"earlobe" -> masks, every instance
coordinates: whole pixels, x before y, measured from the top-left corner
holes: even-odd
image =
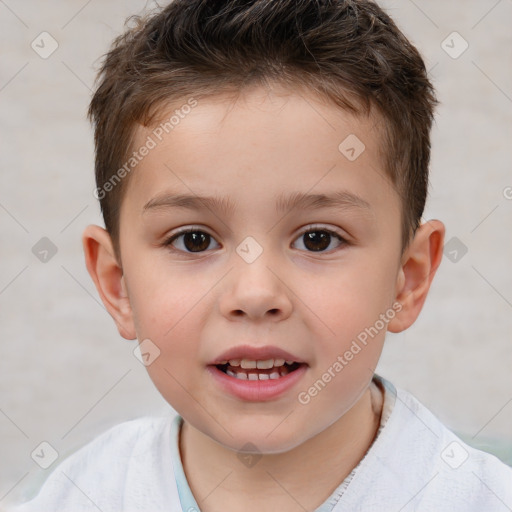
[[[445,230],[443,223],[437,220],[431,220],[421,225],[417,230],[413,239],[404,254],[397,278],[397,287],[395,300],[401,304],[401,309],[389,323],[387,328],[391,332],[400,332],[411,326],[419,315],[427,296],[432,281],[442,259]]]
[[[103,303],[115,322],[121,336],[126,339],[131,340],[136,338],[136,334],[133,317],[122,269],[116,259],[111,238],[107,231],[99,226],[91,225],[84,230],[82,237],[86,266]]]

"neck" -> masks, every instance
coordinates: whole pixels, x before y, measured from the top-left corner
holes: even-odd
[[[242,504],[245,512],[265,510],[313,510],[322,504],[359,463],[373,442],[379,427],[382,408],[382,398],[380,390],[373,382],[356,404],[342,417],[320,433],[286,453],[262,455],[255,466],[247,467],[241,465],[236,452],[226,448],[184,421],[180,437],[180,448],[183,467],[188,483],[201,511],[208,512],[239,510]]]

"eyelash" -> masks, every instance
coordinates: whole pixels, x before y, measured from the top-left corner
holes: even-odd
[[[185,251],[172,247],[173,242],[180,237],[189,233],[204,233],[214,240],[214,237],[199,227],[194,227],[181,230],[171,235],[163,242],[163,246],[169,248],[172,252],[190,254],[201,254],[208,251],[196,251],[198,252]],[[295,240],[297,240],[309,233],[318,232],[326,233],[338,239],[340,243],[337,248],[326,251],[305,251],[311,253],[319,253],[321,254],[334,252],[337,249],[344,246],[349,245],[348,241],[338,233],[332,230],[319,226],[311,226],[297,236]]]

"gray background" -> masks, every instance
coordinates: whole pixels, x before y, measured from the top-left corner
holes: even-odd
[[[98,60],[121,29],[125,18],[145,8],[146,1],[84,0],[60,1],[0,0],[0,108],[1,116],[0,231],[0,318],[2,350],[0,361],[0,505],[17,496],[23,487],[46,477],[62,457],[116,423],[142,415],[160,413],[168,407],[133,354],[135,343],[122,340],[100,300],[85,268],[80,237],[87,223],[103,224],[94,197],[92,133],[85,116]],[[463,434],[475,445],[486,445],[487,440],[511,442],[512,406],[512,270],[512,199],[511,146],[512,135],[512,0],[474,0],[399,0],[382,3],[424,55],[441,102],[433,134],[432,181],[425,219],[439,218],[447,225],[447,241],[456,238],[449,250],[458,249],[458,262],[445,257],[419,320],[405,334],[389,335],[378,372],[412,393],[450,427]],[[59,459],[47,470],[40,469],[29,455],[44,440],[59,452]],[[30,46],[46,30],[59,43],[56,51],[44,60]],[[49,237],[58,253],[42,263],[31,250],[42,237]],[[463,43],[453,32],[457,31],[470,47],[456,59]]]

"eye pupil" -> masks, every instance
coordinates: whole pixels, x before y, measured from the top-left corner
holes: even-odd
[[[198,231],[183,233],[183,241],[185,246],[189,251],[194,252],[199,252],[203,250],[207,249],[210,243],[210,236],[206,233]],[[196,245],[199,243],[201,245]]]
[[[329,245],[331,235],[324,231],[312,231],[304,234],[305,240],[305,247],[311,250],[316,252],[325,250]],[[319,248],[316,244],[320,244]],[[311,243],[313,244],[311,247]]]

